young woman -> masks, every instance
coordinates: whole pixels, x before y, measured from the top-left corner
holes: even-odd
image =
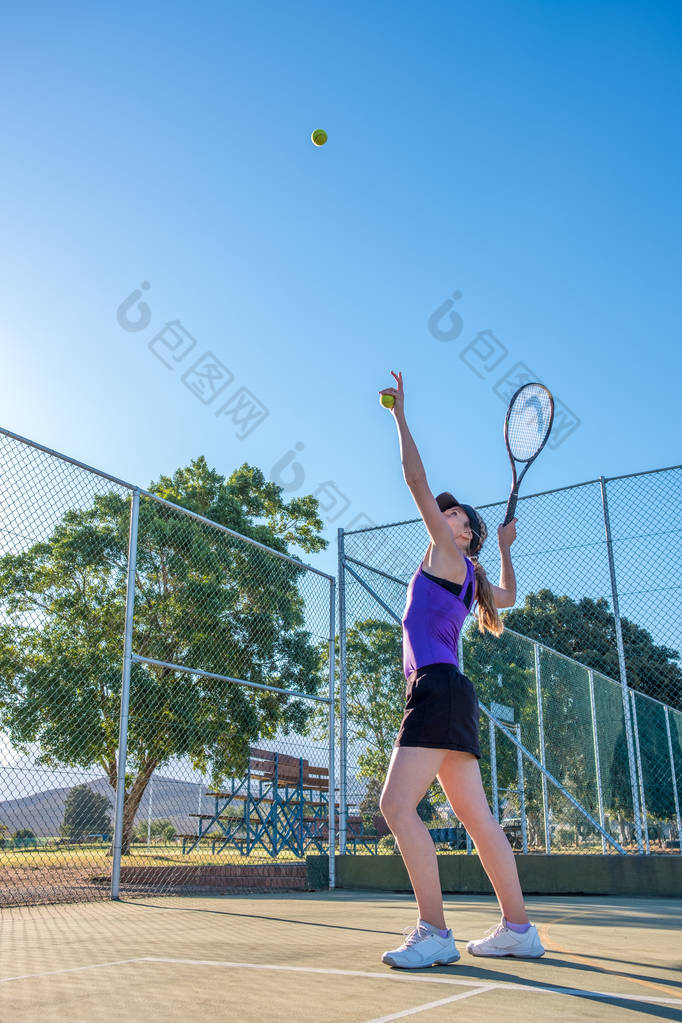
[[[540,957],[544,952],[536,928],[528,921],[512,848],[489,808],[479,772],[478,702],[472,682],[459,671],[457,641],[465,618],[477,600],[479,629],[499,635],[504,630],[497,609],[513,606],[517,593],[509,549],[516,536],[515,520],[497,529],[501,561],[500,586],[492,586],[477,558],[488,531],[473,507],[461,504],[447,491],[434,498],[429,488],[422,462],[405,420],[402,373],[392,373],[398,385],[378,392],[394,396],[392,411],[398,428],[404,476],[431,539],[425,558],[409,582],[403,625],[403,669],[407,681],[405,712],[395,743],[379,806],[394,836],[411,879],[419,911],[418,923],[400,947],[383,954],[382,962],[395,967],[414,968],[456,962],[460,957],[451,931],[446,928],[434,841],[415,810],[436,776],[453,810],[470,835],[498,899],[503,921],[483,939],[467,943],[467,951],[476,956]]]

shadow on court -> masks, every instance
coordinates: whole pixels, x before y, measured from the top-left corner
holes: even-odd
[[[412,1017],[432,1023],[459,1018],[476,1023],[498,1015],[508,1021],[624,1020],[649,1017],[682,1021],[682,979],[679,936],[682,931],[682,903],[678,900],[619,898],[529,898],[527,906],[548,952],[538,961],[477,959],[467,955],[466,942],[487,932],[499,920],[494,899],[480,896],[446,896],[446,916],[463,958],[453,966],[414,971],[391,970],[380,963],[381,953],[402,943],[402,930],[417,921],[414,899],[403,894],[339,891],[317,893],[208,897],[150,897],[120,902],[9,909],[0,914],[0,1001],[3,1018],[24,1021],[147,1021],[154,1015],[165,1021],[210,1019],[312,1023],[380,1023]]]

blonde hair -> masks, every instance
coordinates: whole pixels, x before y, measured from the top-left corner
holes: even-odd
[[[492,586],[483,567],[475,556],[471,558],[475,573],[478,626],[479,632],[483,634],[487,631],[498,637],[504,630],[504,625],[501,619],[494,601],[494,596]]]

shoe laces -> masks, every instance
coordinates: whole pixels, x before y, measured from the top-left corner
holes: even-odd
[[[499,934],[506,930],[505,924],[501,921],[497,926],[491,929],[486,935],[484,940],[495,938]]]
[[[421,925],[419,925],[413,929],[407,928],[403,929],[403,934],[405,939],[402,947],[407,948],[411,947],[427,936],[428,931]]]

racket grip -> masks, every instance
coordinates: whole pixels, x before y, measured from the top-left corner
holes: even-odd
[[[518,494],[513,491],[508,500],[505,518],[502,525],[505,526],[513,519],[515,512],[518,498]]]

